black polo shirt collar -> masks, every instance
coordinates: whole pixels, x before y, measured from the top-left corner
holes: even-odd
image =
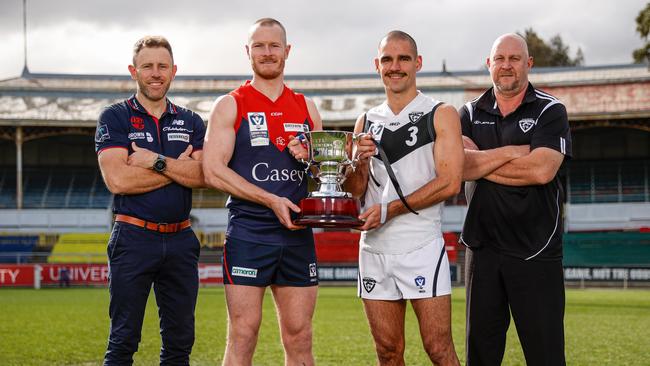
[[[476,104],[477,108],[489,113],[496,115],[501,116],[501,112],[499,111],[495,95],[494,94],[494,87],[490,87],[484,94],[480,96]],[[521,105],[533,102],[537,99],[535,89],[532,84],[529,82],[524,98]]]
[[[127,103],[132,109],[145,114],[149,114],[145,108],[139,103],[134,93],[130,98],[127,99]],[[178,114],[178,110],[177,106],[172,103],[167,97],[166,100],[166,109],[167,113],[174,115]]]

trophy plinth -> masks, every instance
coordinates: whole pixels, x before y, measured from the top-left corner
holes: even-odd
[[[300,217],[293,222],[298,225],[325,228],[349,228],[361,226],[365,223],[358,218],[360,211],[360,203],[358,199],[347,197],[309,197],[304,199],[300,203],[301,212]]]
[[[341,131],[329,131],[325,130],[308,132],[303,135],[309,152],[309,157],[307,169],[314,169],[316,173],[314,178],[318,184],[318,190],[310,193],[308,197],[300,201],[301,212],[294,222],[297,225],[325,228],[348,228],[361,226],[364,222],[358,219],[360,211],[360,203],[358,199],[353,198],[351,194],[343,191],[342,184],[345,179],[345,170],[348,165],[354,168],[356,161],[349,157],[354,156],[355,144],[354,136],[351,132]]]

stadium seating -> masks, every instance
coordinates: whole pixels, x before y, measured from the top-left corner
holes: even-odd
[[[8,235],[2,235],[0,238],[0,263],[25,263],[30,261],[32,251],[39,241],[39,237],[31,235],[26,236]]]
[[[598,203],[621,202],[650,202],[649,187],[650,160],[600,161],[584,161],[570,161],[566,170],[569,199],[571,203]]]
[[[16,184],[16,173],[15,169],[10,169],[6,168],[4,169],[0,169],[0,208],[11,208],[16,206],[15,196]]]
[[[564,245],[564,266],[640,266],[647,267],[650,263],[650,233],[644,232],[596,232],[592,233],[568,233],[564,235],[563,243]]]
[[[107,263],[106,248],[110,233],[71,233],[60,235],[58,240],[54,246],[48,259],[48,263]]]

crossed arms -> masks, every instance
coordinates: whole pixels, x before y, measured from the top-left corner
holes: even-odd
[[[129,195],[146,193],[165,186],[173,182],[180,184],[189,188],[199,188],[204,186],[203,174],[201,168],[202,151],[192,151],[192,145],[188,145],[187,149],[176,159],[166,157],[167,167],[163,173],[158,173],[151,169],[158,155],[150,150],[139,147],[132,141],[133,154],[128,155],[128,150],[124,148],[113,148],[102,150],[98,157],[99,166],[104,180],[110,192],[114,194]]]

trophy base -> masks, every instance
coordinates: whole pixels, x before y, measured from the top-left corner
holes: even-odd
[[[365,223],[358,218],[360,210],[360,203],[358,199],[353,198],[331,197],[309,197],[300,201],[301,212],[298,219],[294,220],[294,224],[304,226],[323,228],[351,228],[361,226]]]

